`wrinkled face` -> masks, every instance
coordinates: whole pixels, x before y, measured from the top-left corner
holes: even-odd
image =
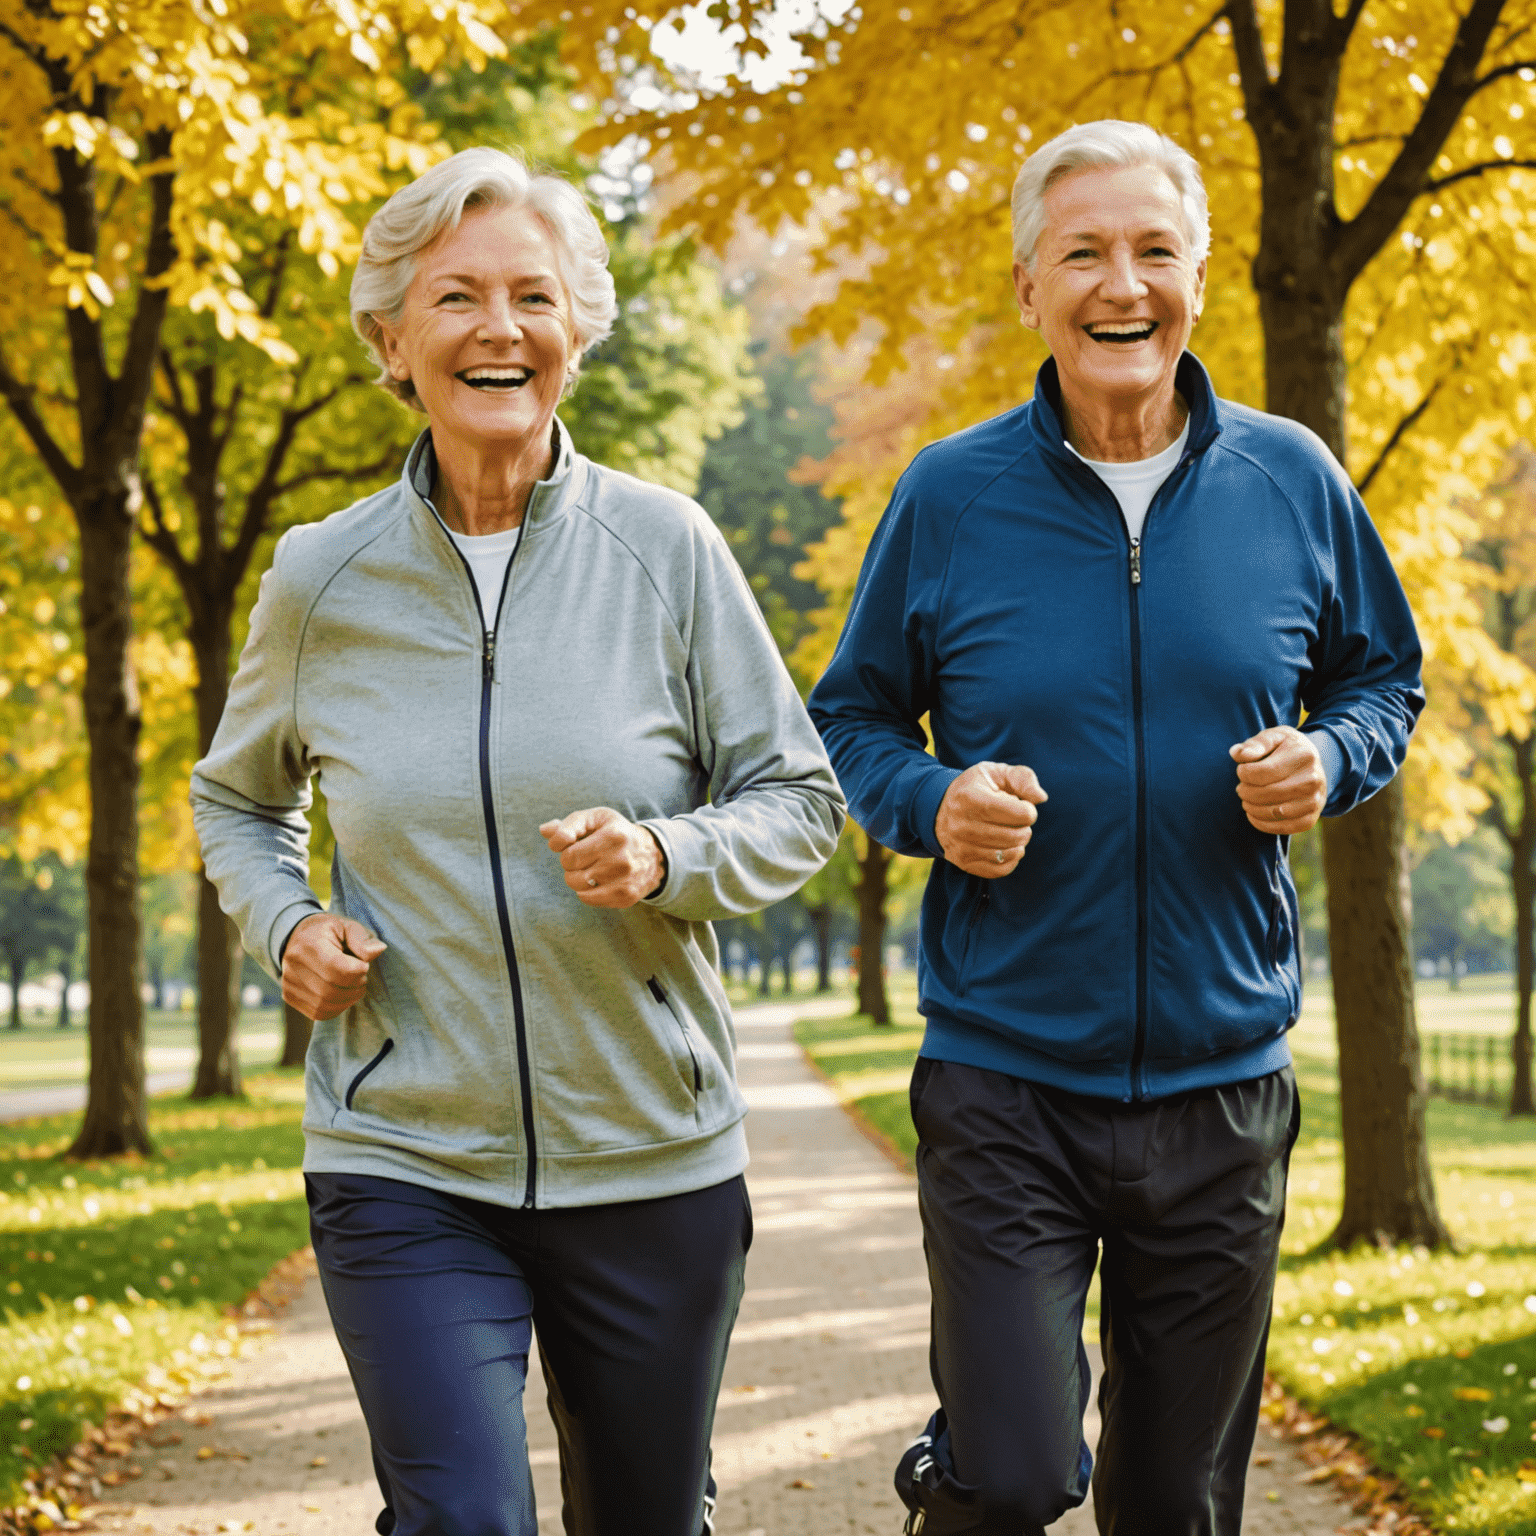
[[[1193,262],[1176,189],[1163,171],[1144,167],[1086,169],[1061,178],[1045,193],[1046,226],[1035,249],[1033,271],[1015,263],[1014,279],[1024,323],[1040,331],[1055,359],[1067,397],[1127,404],[1169,386],[1203,302],[1206,262]]]
[[[540,217],[525,210],[490,207],[466,209],[459,226],[422,252],[398,322],[382,325],[388,370],[396,380],[411,380],[429,419],[437,446],[456,440],[482,448],[527,446],[536,449],[548,441],[552,418],[564,390],[574,346],[568,295],[559,276],[554,241]]]

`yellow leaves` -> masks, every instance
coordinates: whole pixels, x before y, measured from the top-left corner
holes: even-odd
[[[113,292],[102,276],[94,268],[90,255],[66,251],[64,258],[48,275],[48,284],[53,287],[66,289],[65,300],[68,308],[83,308],[92,319],[98,318],[101,307],[110,307],[114,301]]]

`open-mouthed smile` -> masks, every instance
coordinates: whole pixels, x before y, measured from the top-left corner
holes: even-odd
[[[482,366],[458,372],[455,377],[470,387],[479,390],[495,392],[518,390],[534,378],[534,370],[520,366]]]
[[[1122,322],[1090,322],[1083,326],[1088,335],[1096,341],[1111,345],[1130,345],[1150,339],[1160,324],[1153,320],[1131,320]]]

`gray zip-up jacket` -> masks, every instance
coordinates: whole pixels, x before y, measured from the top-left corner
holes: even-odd
[[[322,906],[307,883],[309,780],[318,773],[336,840],[331,909],[361,922],[385,942],[360,1005],[316,1027],[306,1063],[306,1170],[387,1176],[509,1206],[561,1207],[659,1197],[720,1183],[745,1168],[744,1103],[734,1080],[734,1036],[709,920],[751,912],[794,892],[834,851],[845,806],[825,754],[724,537],[693,501],[585,460],[561,427],[555,470],[535,488],[502,591],[485,595],[495,623],[484,626],[471,576],[429,499],[434,463],[429,433],[416,442],[399,483],[279,542],[212,748],[192,773],[194,819],[208,873],[253,956],[275,976],[291,929]],[[653,897],[625,911],[587,908],[536,830],[545,821],[604,804],[654,832],[667,854],[667,880]]]

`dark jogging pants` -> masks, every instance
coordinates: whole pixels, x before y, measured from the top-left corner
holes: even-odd
[[[552,1210],[517,1210],[469,1200],[393,1179],[335,1174],[306,1175],[313,1244],[329,1309],[368,1425],[384,1507],[376,1523],[380,1536],[536,1536],[538,1528],[527,1452],[523,1397],[531,1339],[536,1332],[558,1438],[566,1536],[701,1536],[713,1528],[709,1440],[731,1330],[743,1290],[752,1219],[743,1178],[665,1199]]]
[[[1092,1480],[1097,1525],[1104,1536],[1239,1536],[1247,1461],[1257,1425],[1290,1150],[1300,1124],[1293,1070],[1141,1104],[1083,1097],[974,1067],[920,1058],[912,1082],[920,1203],[933,1299],[932,1376],[943,1409],[930,1427],[938,1443],[916,1494],[922,1536],[1031,1536],[1086,1498],[1091,1460],[1080,1434],[1092,1378],[1081,1340],[1086,1293],[1101,1248],[1101,1435]]]

